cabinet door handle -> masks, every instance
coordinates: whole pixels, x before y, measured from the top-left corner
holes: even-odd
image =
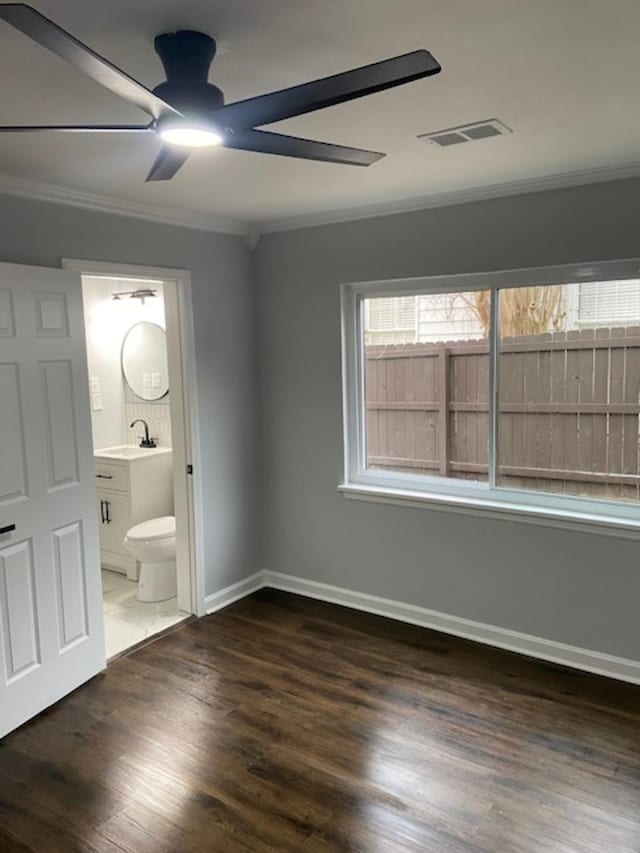
[[[104,501],[105,500],[100,500],[100,504],[101,522],[103,525],[105,522]]]
[[[10,524],[0,528],[0,535],[3,535],[11,533],[16,530],[16,525],[14,524]]]
[[[113,479],[113,475],[101,474],[95,474],[96,478],[104,479],[109,480]]]
[[[111,505],[110,501],[105,501],[106,515],[106,523],[109,524],[112,522],[111,513],[110,514]]]

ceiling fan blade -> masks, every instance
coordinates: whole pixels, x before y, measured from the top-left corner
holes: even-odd
[[[170,180],[178,171],[187,159],[191,151],[186,148],[175,148],[167,146],[163,146],[156,158],[148,175],[145,180],[146,182]]]
[[[76,125],[50,125],[48,126],[0,126],[0,133],[44,132],[71,133],[155,133],[154,128],[148,125]]]
[[[304,159],[360,166],[368,166],[383,158],[385,154],[377,152],[343,146],[275,133],[257,130],[250,130],[226,135],[224,143],[225,147],[257,152],[280,155]]]
[[[426,50],[418,50],[410,53],[297,86],[223,106],[215,112],[216,121],[235,130],[247,129],[279,121],[365,96],[438,73],[442,69],[435,58]]]
[[[0,4],[0,19],[5,21],[41,45],[65,60],[108,89],[146,112],[156,119],[165,114],[179,114],[176,110],[145,87],[92,50],[56,24],[28,5],[20,3]]]

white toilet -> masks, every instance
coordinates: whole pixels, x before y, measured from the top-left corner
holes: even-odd
[[[176,549],[176,525],[174,516],[162,516],[138,524],[129,529],[124,540],[124,545],[141,564],[137,592],[137,599],[142,602],[159,602],[177,596]]]

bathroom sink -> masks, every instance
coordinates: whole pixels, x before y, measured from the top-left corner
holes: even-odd
[[[145,448],[134,445],[121,445],[94,451],[94,456],[107,459],[116,459],[120,460],[127,459],[131,460],[145,457],[150,455],[154,455],[171,452],[171,448],[165,447],[149,448]]]

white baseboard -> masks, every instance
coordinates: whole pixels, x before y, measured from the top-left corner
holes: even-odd
[[[205,597],[205,612],[207,615],[215,612],[231,604],[236,601],[249,595],[265,586],[264,577],[265,571],[258,571],[250,576],[217,592]]]
[[[525,655],[635,684],[640,684],[640,662],[585,649],[554,641],[450,615],[425,608],[276,572],[264,571],[263,576],[263,586],[282,590],[341,605],[439,631]]]
[[[212,613],[264,587],[290,592],[416,625],[569,667],[640,685],[640,661],[622,658],[447,614],[422,607],[281,573],[263,570],[206,598],[206,613]]]

